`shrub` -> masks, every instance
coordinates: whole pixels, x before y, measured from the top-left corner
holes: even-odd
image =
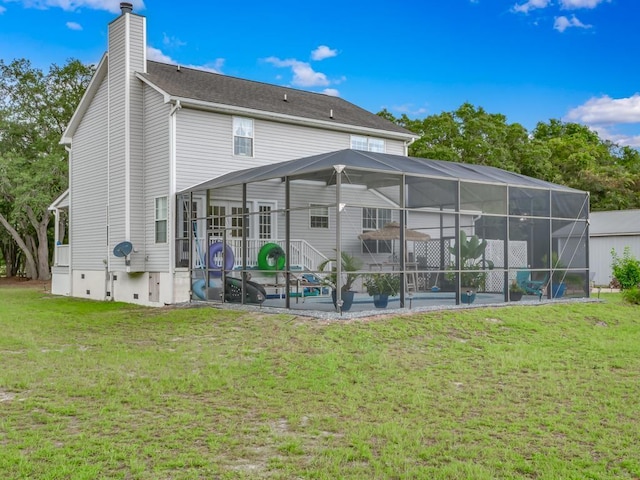
[[[619,257],[614,249],[611,250],[612,260],[612,264],[611,264],[613,275],[619,282],[623,290],[637,287],[640,282],[640,261],[635,258],[631,253],[628,245],[624,250],[622,258]]]
[[[631,287],[633,288],[626,289],[622,291],[622,295],[624,300],[628,303],[634,304],[636,305],[640,305],[640,289],[637,287]]]

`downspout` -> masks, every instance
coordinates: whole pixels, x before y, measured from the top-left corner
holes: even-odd
[[[72,179],[73,171],[72,165],[73,159],[72,148],[65,145],[65,150],[69,156],[69,196],[68,201],[69,205],[68,210],[68,224],[69,222],[68,230],[69,240],[68,244],[69,254],[69,265],[68,269],[69,281],[69,296],[73,296],[73,258],[72,251],[73,247],[71,239],[72,225],[72,214],[71,216],[72,208],[72,187],[73,183]]]
[[[409,146],[416,140],[416,138],[412,138],[410,139],[405,141],[404,144],[404,156],[409,156],[408,151]]]
[[[175,237],[176,227],[175,222],[177,217],[176,212],[177,197],[176,196],[176,126],[177,122],[176,118],[176,114],[182,107],[179,99],[172,107],[169,113],[170,143],[170,157],[169,180],[169,195],[167,200],[169,212],[167,223],[169,246],[169,271],[171,280],[170,285],[170,303],[175,305],[175,259],[176,241]],[[189,225],[191,228],[191,220],[189,211]]]

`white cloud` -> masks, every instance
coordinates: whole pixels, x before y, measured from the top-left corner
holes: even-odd
[[[592,25],[583,24],[574,14],[572,17],[568,18],[565,16],[556,17],[554,23],[554,29],[562,33],[568,28],[576,27],[586,29],[592,28]]]
[[[627,146],[635,148],[640,148],[640,135],[627,135],[615,133],[609,130],[608,128],[600,126],[590,127],[592,130],[596,131],[601,138],[608,140],[620,146]]]
[[[606,125],[624,123],[640,123],[640,93],[637,93],[632,96],[627,98],[614,99],[606,95],[599,98],[592,98],[582,105],[575,108],[569,111],[565,118],[570,121],[576,121],[591,125]]]
[[[223,74],[222,69],[224,65],[225,59],[219,58],[212,62],[207,63],[203,65],[196,65],[182,64],[171,57],[165,54],[161,50],[147,45],[147,56],[149,60],[174,65],[180,65],[183,67],[207,71],[209,72]]]
[[[621,124],[640,124],[640,92],[630,97],[615,99],[605,95],[598,98],[592,98],[583,104],[569,111],[562,120],[582,123],[588,126],[599,134],[602,138],[607,139],[622,146],[628,146],[636,148],[640,147],[640,135],[627,135],[614,132],[615,126]]]
[[[2,14],[6,12],[6,8],[0,5],[0,14]]]
[[[224,65],[225,59],[223,58],[218,58],[213,62],[209,62],[201,66],[195,66],[191,65],[187,67],[208,71],[214,73],[218,73],[223,74],[222,69]]]
[[[322,93],[326,94],[327,95],[336,97],[340,97],[339,91],[336,89],[330,88],[326,88],[328,89],[324,89]]]
[[[15,2],[20,3],[26,8],[36,8],[41,9],[60,8],[66,11],[72,11],[83,8],[108,11],[114,13],[120,13],[120,0],[8,0]],[[134,12],[144,10],[145,6],[143,0],[129,0],[133,5]]]
[[[67,22],[66,25],[70,30],[80,31],[84,29],[82,27],[79,23],[73,22]]]
[[[337,54],[337,50],[327,47],[329,46],[321,45],[311,52],[311,56],[312,60],[317,61],[323,60],[327,58],[335,57]]]
[[[327,78],[325,74],[313,70],[309,63],[300,61],[295,59],[287,59],[283,60],[276,57],[270,57],[265,59],[265,61],[272,64],[277,67],[283,68],[290,67],[294,76],[292,82],[293,85],[304,87],[314,87],[329,86],[330,82]]]
[[[512,11],[514,12],[527,14],[532,10],[546,8],[550,4],[550,0],[529,0],[523,4],[516,4],[512,7]]]
[[[167,33],[163,33],[163,43],[166,47],[175,48],[181,47],[186,45],[186,43],[175,37],[171,37],[166,34]]]
[[[147,46],[147,56],[149,60],[170,64],[179,64],[170,57],[166,55],[160,50],[150,46]]]
[[[575,9],[580,9],[584,8],[588,9],[592,9],[596,7],[605,1],[609,2],[611,0],[560,0],[560,5],[562,9],[568,9],[566,10]]]

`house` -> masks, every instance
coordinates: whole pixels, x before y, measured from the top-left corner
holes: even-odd
[[[108,52],[104,55],[86,92],[61,140],[69,152],[70,188],[50,207],[56,214],[56,250],[52,276],[52,293],[100,300],[111,299],[150,305],[163,305],[189,300],[191,287],[190,272],[180,261],[181,250],[175,239],[191,230],[177,200],[177,192],[209,179],[240,169],[260,166],[335,150],[353,148],[404,155],[415,134],[339,98],[146,60],[146,18],[132,12],[131,3],[121,3],[122,14],[109,24]],[[209,211],[236,211],[241,207],[237,198],[206,207],[193,201],[194,215],[204,216]],[[263,212],[274,205],[257,202],[251,207]],[[273,233],[262,230],[260,238],[267,238]]]
[[[52,276],[52,293],[101,300],[115,300],[154,306],[191,301],[235,301],[312,310],[346,310],[342,262],[330,261],[346,253],[361,265],[350,273],[354,289],[366,297],[363,277],[390,275],[400,283],[398,306],[459,304],[472,297],[485,303],[509,301],[509,285],[523,269],[530,280],[542,283],[553,275],[552,257],[572,260],[566,267],[574,281],[567,294],[588,297],[588,242],[581,241],[589,226],[588,193],[490,167],[407,157],[408,147],[416,135],[343,99],[146,60],[146,18],[132,12],[131,4],[121,3],[122,14],[109,25],[108,51],[104,56],[62,139],[69,152],[70,188],[50,206],[56,217],[56,250]],[[397,236],[377,237],[375,233],[396,221]],[[467,239],[482,251],[469,257],[461,244]],[[333,288],[326,287],[325,280],[335,280]]]
[[[595,285],[608,286],[612,279],[611,265],[612,261],[611,250],[614,249],[621,258],[626,246],[635,258],[640,258],[640,209],[631,210],[592,212],[590,218],[591,222],[589,231],[590,243],[589,257],[591,270],[594,274],[593,281]]]

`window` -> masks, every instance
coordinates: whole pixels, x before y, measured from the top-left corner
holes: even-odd
[[[167,243],[167,222],[168,216],[167,201],[167,197],[159,197],[155,199],[155,243]]]
[[[370,231],[377,230],[383,227],[387,224],[391,222],[391,209],[384,209],[370,208],[364,207],[362,213],[362,225],[363,233]],[[362,245],[362,253],[392,253],[391,241],[385,240],[363,240]]]
[[[268,239],[272,238],[271,205],[259,205],[258,208],[259,213],[258,220],[259,226],[258,224],[259,238],[262,239]]]
[[[357,150],[369,151],[374,152],[385,153],[385,141],[381,139],[359,136],[351,136],[351,148]]]
[[[232,206],[231,211],[232,216],[231,219],[231,229],[230,233],[232,237],[238,238],[242,238],[245,216],[245,215],[249,213],[249,209],[240,207]],[[251,235],[247,227],[247,236]]]
[[[245,215],[249,213],[248,208],[242,208],[239,202],[224,202],[224,204],[213,204],[208,207],[207,229],[210,236],[217,237],[223,237],[226,229],[228,237],[241,238],[244,224]],[[247,225],[247,236],[250,237],[249,225]]]
[[[234,155],[253,157],[253,138],[254,134],[253,129],[253,120],[245,118],[235,117],[234,116],[233,121],[234,149]]]
[[[324,205],[310,204],[310,228],[329,228],[329,211],[328,206]]]

